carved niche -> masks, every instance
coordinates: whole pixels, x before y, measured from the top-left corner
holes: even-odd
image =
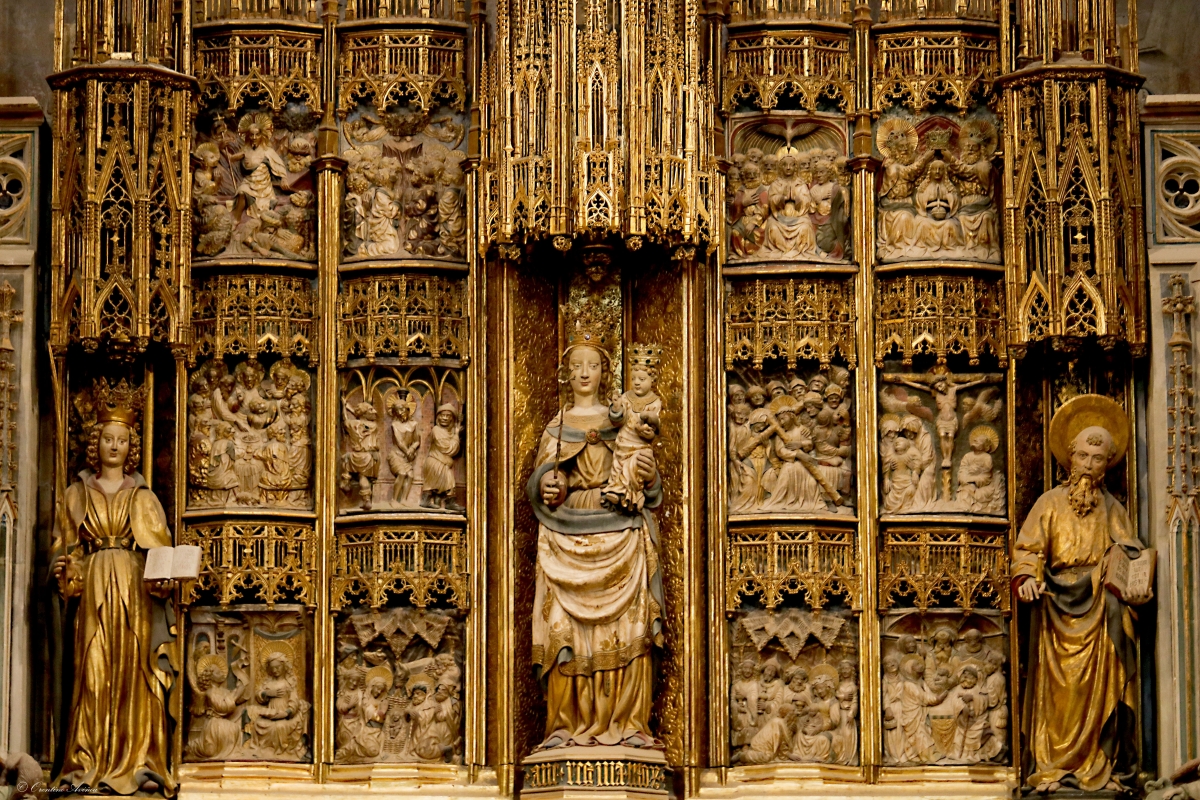
[[[466,116],[445,105],[425,110],[418,106],[397,106],[381,112],[363,104],[349,114],[342,126],[343,157],[348,163],[342,223],[345,262],[381,259],[434,259],[466,261],[466,186],[462,163],[467,158],[463,148],[466,125]]]
[[[847,166],[845,133],[830,123],[807,117],[777,115],[744,122],[732,134],[733,165],[726,176],[726,215],[728,226],[728,262],[788,261],[847,262],[853,257],[850,239],[850,174]]]
[[[192,175],[196,264],[208,259],[233,260],[279,259],[312,263],[316,258],[316,196],[311,167],[316,155],[316,126],[318,117],[305,103],[290,101],[273,110],[267,106],[205,112],[198,116]]]
[[[344,615],[338,628],[335,710],[335,762],[341,764],[392,763],[463,763],[462,669],[464,656],[462,615],[458,612],[405,607],[374,611],[357,611]]]
[[[1007,627],[999,612],[935,612],[912,612],[884,615],[882,622],[883,764],[895,766],[1009,764],[1010,711],[1008,695],[1007,654],[1009,650]]]
[[[878,195],[877,253],[880,263],[929,260],[981,262],[999,264],[1002,260],[998,198],[999,185],[993,162],[997,146],[997,121],[992,114],[980,109],[961,122],[942,116],[914,117],[902,111],[892,111],[881,121],[876,136],[876,147],[882,160],[877,187]]]
[[[854,766],[859,764],[860,689],[857,668],[858,658],[857,623],[849,612],[790,608],[777,611],[756,610],[738,613],[730,623],[732,630],[730,654],[730,726],[731,764],[794,762]]]
[[[421,365],[399,367],[378,365],[343,371],[340,399],[339,512],[408,509],[463,514],[466,478],[463,458],[465,442],[464,376],[461,369]]]
[[[880,375],[880,461],[882,473],[882,514],[889,515],[932,513],[954,513],[1000,517],[1008,516],[1004,456],[1005,449],[1004,380],[1003,373],[954,373],[942,364],[925,373],[886,371]]]
[[[307,681],[309,636],[302,607],[278,605],[271,611],[232,610],[198,607],[190,610],[187,669],[188,679],[187,724],[184,736],[185,761],[246,761],[305,762],[311,759],[311,696]]]

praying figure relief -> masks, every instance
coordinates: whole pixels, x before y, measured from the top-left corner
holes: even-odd
[[[462,117],[446,109],[434,112],[403,108],[383,113],[364,107],[352,113],[343,126],[344,156],[348,165],[342,227],[346,261],[409,258],[429,258],[462,261],[466,258],[466,183],[462,165],[467,156],[461,148],[466,128]]]
[[[465,427],[459,397],[458,372],[419,367],[406,369],[380,368],[347,372],[341,403],[341,453],[339,459],[339,510],[343,512],[404,509],[423,509],[463,514],[465,479],[464,467]]]
[[[283,358],[271,365],[269,371],[257,360],[251,359],[238,363],[231,374],[224,360],[213,360],[194,371],[189,379],[188,414],[188,508],[260,507],[269,506],[293,509],[312,509],[311,374]]]
[[[925,615],[910,613],[884,619],[882,658],[883,741],[884,763],[893,766],[1009,763],[1009,729],[1008,681],[1006,670],[1008,640],[1000,618],[981,614]]]
[[[729,261],[796,260],[843,261],[849,258],[850,174],[847,170],[843,134],[818,123],[788,119],[778,122],[744,126],[735,136],[734,162],[727,175],[726,215],[729,226]]]
[[[996,201],[996,178],[991,160],[997,145],[996,125],[981,116],[967,120],[960,128],[952,120],[934,116],[918,123],[904,116],[890,116],[880,124],[875,144],[883,158],[878,194],[878,255],[882,262],[921,260],[961,260],[997,263],[1001,261],[999,222]]]
[[[238,612],[198,608],[191,610],[187,669],[190,694],[184,752],[186,761],[306,761],[310,758],[309,727],[312,712],[304,679],[306,643],[301,611],[252,611]]]
[[[859,764],[859,721],[860,703],[855,626],[851,617],[838,613],[789,609],[776,612],[762,610],[742,613],[735,619],[731,649],[730,738],[733,764],[761,764],[777,762],[800,762],[855,766]]]
[[[956,374],[940,366],[927,373],[883,373],[880,403],[883,413],[880,420],[883,514],[960,513],[1002,517],[1008,513],[1001,445],[1003,374]]]
[[[343,654],[337,668],[335,752],[335,763],[463,763],[462,701],[462,620],[448,612],[407,608],[394,608],[376,612],[357,611],[348,615],[338,628],[338,652]]]
[[[316,231],[315,191],[310,170],[316,148],[315,119],[303,106],[292,104],[281,115],[265,110],[246,111],[237,121],[235,132],[221,114],[212,115],[207,131],[199,131],[193,159],[193,198],[197,255],[202,258],[273,258],[306,261],[315,261]]]
[[[771,375],[731,374],[727,382],[728,408],[729,511],[734,515],[773,512],[800,513],[853,513],[853,416],[849,398],[850,372],[837,366],[813,373],[779,373]]]

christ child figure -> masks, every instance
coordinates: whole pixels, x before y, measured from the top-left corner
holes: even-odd
[[[620,508],[631,514],[640,513],[645,502],[644,483],[639,479],[636,454],[640,451],[650,451],[659,429],[662,401],[655,391],[658,366],[662,349],[653,345],[634,345],[630,348],[631,356],[630,390],[618,397],[610,407],[609,416],[613,424],[620,427],[613,449],[613,460],[610,479],[602,492],[602,502],[611,509]]]

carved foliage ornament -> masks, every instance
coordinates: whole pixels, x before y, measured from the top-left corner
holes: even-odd
[[[960,113],[965,113],[988,98],[993,80],[1000,72],[996,38],[985,34],[940,31],[932,33],[907,33],[882,35],[876,38],[875,89],[875,106],[881,110],[889,106],[902,106],[920,113],[941,102]],[[977,0],[973,5],[993,6],[989,0],[981,3]]]
[[[835,355],[841,356],[852,371],[856,365],[854,294],[852,278],[779,279],[731,280],[726,283],[725,332],[725,362],[727,371],[740,362],[747,362],[756,369],[762,369],[765,360],[778,358],[788,365],[796,365],[802,359],[814,359],[823,367],[830,366]]]
[[[197,282],[192,317],[194,356],[210,356],[217,359],[230,355],[245,355],[253,358],[261,354],[276,353],[286,357],[306,357],[313,366],[317,362],[315,294],[309,279],[262,275],[216,276]]]
[[[749,103],[768,113],[784,98],[795,99],[806,112],[845,110],[853,106],[855,92],[851,65],[850,36],[837,32],[803,33],[754,31],[731,36],[728,45],[724,103],[726,111],[735,111],[740,104]]]

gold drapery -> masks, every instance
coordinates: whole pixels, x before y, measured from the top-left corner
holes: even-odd
[[[143,581],[145,559],[143,549],[172,544],[161,504],[138,473],[129,476],[115,493],[107,494],[89,471],[66,491],[64,514],[59,520],[57,534],[60,551],[72,555],[81,576],[80,602],[76,613],[74,683],[67,743],[59,783],[77,786],[106,787],[119,794],[134,794],[145,777],[137,773],[146,769],[165,781],[168,792],[174,789],[168,762],[168,740],[166,728],[165,677],[155,666],[152,636],[152,600]]]

